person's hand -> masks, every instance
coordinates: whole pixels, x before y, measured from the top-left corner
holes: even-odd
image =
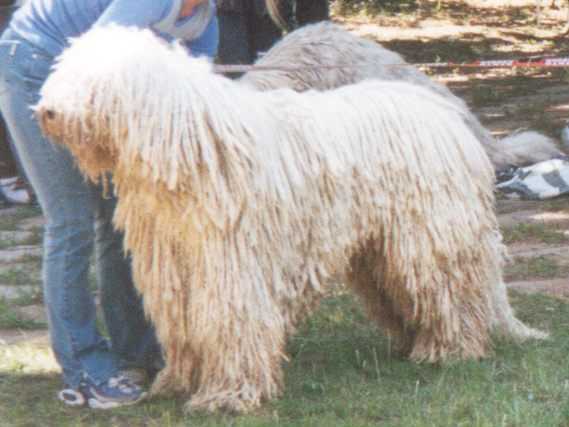
[[[209,1],[207,0],[184,0],[180,11],[179,18],[184,18],[190,16],[192,13],[194,8],[205,1]]]

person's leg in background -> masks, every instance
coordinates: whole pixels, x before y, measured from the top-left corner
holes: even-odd
[[[220,44],[218,57],[221,64],[250,64],[255,62],[258,56],[270,49],[283,35],[283,31],[270,17],[265,4],[265,0],[220,0],[218,4],[220,25]],[[296,2],[290,1],[282,1],[280,14],[288,24],[292,30],[297,26],[329,19],[329,7],[328,0],[301,0]]]
[[[248,39],[252,54],[252,63],[259,57],[258,56],[269,50],[283,35],[283,31],[271,18],[265,5],[265,0],[246,0],[248,4],[247,13],[247,21]],[[281,12],[286,20],[288,13],[287,6],[289,2],[285,2]]]
[[[282,36],[282,31],[271,19],[265,6],[264,0],[219,0],[218,5],[218,14],[220,29],[220,42],[218,54],[218,61],[222,64],[251,64],[257,59],[258,55],[267,50]]]
[[[11,149],[8,140],[8,133],[3,119],[0,114],[0,178],[14,177],[18,173],[16,165],[12,155]]]
[[[218,62],[222,64],[250,64],[253,58],[248,39],[247,21],[245,0],[218,0],[218,16],[220,31],[220,39],[218,53]]]
[[[6,204],[30,204],[33,200],[33,192],[28,184],[14,150],[11,139],[4,120],[0,113],[0,200]],[[0,36],[7,27],[11,17],[17,8],[15,0],[0,0]]]
[[[26,179],[23,178],[24,175],[16,156],[15,151],[12,145],[11,139],[4,120],[0,113],[0,201],[7,205],[17,204],[24,205],[32,203],[34,199],[33,193]]]
[[[298,26],[302,26],[311,23],[327,20],[329,19],[329,0],[296,0],[296,9],[295,13]]]

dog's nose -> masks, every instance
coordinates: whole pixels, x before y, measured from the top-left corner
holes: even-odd
[[[49,109],[45,109],[43,113],[44,117],[48,120],[54,120],[56,116],[56,115],[55,111]]]
[[[42,132],[46,135],[53,135],[57,128],[57,121],[58,114],[55,109],[48,108],[42,107],[37,108],[35,113],[38,121],[42,129]]]

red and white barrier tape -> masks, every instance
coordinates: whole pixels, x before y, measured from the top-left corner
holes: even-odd
[[[435,63],[415,64],[416,66],[421,67],[435,68],[439,67],[444,68],[560,68],[569,67],[569,57],[558,57],[556,58],[545,58],[537,60],[530,59],[524,60],[489,60],[477,61],[470,63],[454,63],[450,62],[442,63]]]
[[[545,58],[537,60],[532,59],[522,60],[484,60],[467,63],[442,62],[428,63],[413,63],[387,64],[381,65],[387,67],[399,67],[412,66],[420,68],[569,68],[569,57],[558,57],[554,58]],[[218,73],[242,73],[252,71],[300,71],[314,69],[332,69],[353,68],[358,67],[358,64],[335,65],[299,66],[276,66],[250,65],[235,65],[215,65],[214,70]],[[365,66],[370,66],[366,63]]]

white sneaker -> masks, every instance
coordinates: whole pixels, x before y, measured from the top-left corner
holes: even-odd
[[[80,391],[69,388],[67,388],[60,391],[57,396],[59,400],[63,402],[67,405],[73,407],[77,407],[82,406],[86,404],[86,400],[84,396]]]
[[[96,386],[85,380],[79,385],[77,389],[67,388],[58,392],[58,398],[67,405],[72,407],[87,406],[93,409],[111,409],[123,406],[136,404],[145,398],[147,394],[142,388],[132,383],[127,378],[120,376],[110,378],[106,383]]]
[[[149,376],[146,370],[141,368],[130,368],[122,371],[120,373],[123,377],[127,379],[132,383],[138,386],[142,386],[149,381]]]
[[[32,199],[29,191],[27,187],[21,178],[17,177],[12,177],[8,178],[0,178],[0,190],[5,199],[10,203],[15,204],[30,204]]]

